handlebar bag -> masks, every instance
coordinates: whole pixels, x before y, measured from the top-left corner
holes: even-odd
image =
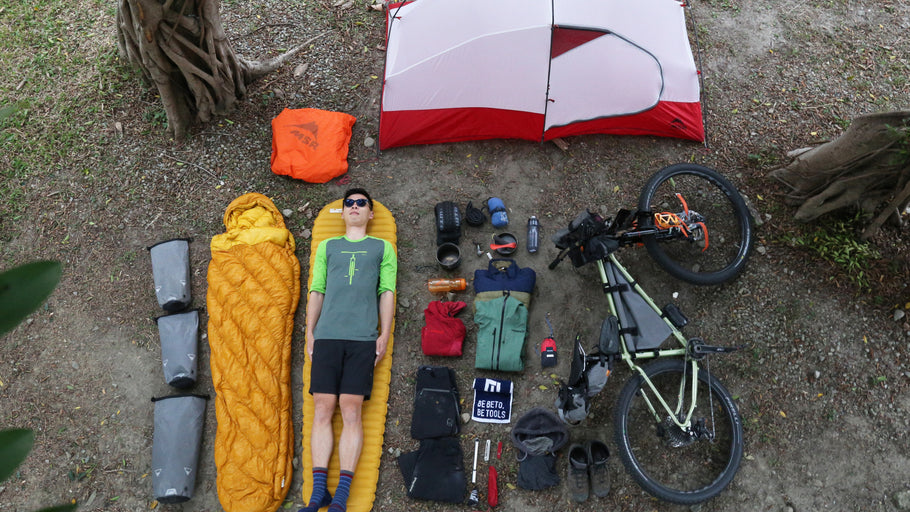
[[[479,269],[475,271],[473,284],[475,292],[502,291],[512,291],[532,293],[536,282],[536,273],[532,268],[520,268],[513,259],[501,258],[491,259],[486,269]]]

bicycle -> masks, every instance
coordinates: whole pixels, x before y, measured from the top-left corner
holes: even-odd
[[[568,255],[576,267],[595,262],[608,304],[609,314],[603,323],[595,351],[586,355],[577,337],[568,386],[562,389],[557,403],[570,404],[581,388],[589,400],[588,371],[600,364],[603,384],[612,371],[613,361],[624,361],[633,373],[621,390],[613,413],[614,439],[625,469],[644,490],[660,499],[688,506],[711,499],[729,485],[739,468],[743,453],[743,424],[730,392],[709,372],[709,355],[731,352],[740,348],[710,345],[700,338],[686,338],[681,330],[689,321],[673,303],[661,310],[620,263],[615,254],[620,247],[642,243],[652,258],[671,275],[697,285],[718,284],[732,279],[743,270],[753,244],[751,217],[743,200],[733,185],[713,169],[692,164],[677,164],[658,171],[643,187],[637,211],[620,210],[614,218],[606,220],[586,210],[552,238],[560,252],[549,268],[553,269]],[[673,348],[660,348],[669,337],[679,344]],[[672,197],[681,210],[667,212]]]

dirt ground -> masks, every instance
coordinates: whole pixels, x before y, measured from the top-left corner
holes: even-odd
[[[537,255],[518,250],[516,261],[537,271],[538,282],[531,306],[524,373],[497,376],[516,381],[515,418],[535,405],[552,407],[556,391],[552,373],[565,378],[572,338],[592,340],[606,309],[592,268],[546,267],[557,251],[545,240],[586,206],[605,214],[634,205],[640,188],[653,171],[676,162],[691,161],[717,168],[739,186],[757,212],[759,242],[745,273],[733,283],[704,289],[681,283],[652,265],[642,252],[630,249],[620,256],[660,305],[674,300],[692,321],[685,331],[719,344],[749,344],[749,349],[712,361],[711,369],[734,394],[745,425],[746,455],[736,479],[724,493],[694,510],[711,511],[910,510],[910,367],[910,326],[900,312],[908,301],[907,230],[890,227],[877,241],[887,261],[875,269],[874,289],[860,293],[834,268],[784,243],[782,234],[797,229],[767,173],[791,150],[835,138],[857,114],[906,108],[910,94],[910,4],[900,1],[711,0],[691,2],[704,85],[708,145],[657,138],[589,136],[567,139],[568,147],[502,140],[392,149],[378,155],[370,143],[377,135],[384,15],[356,4],[269,1],[223,3],[224,22],[237,51],[251,59],[271,55],[322,32],[329,31],[286,66],[256,83],[234,114],[197,129],[188,141],[176,144],[163,134],[156,97],[128,72],[108,108],[84,115],[98,127],[80,151],[47,175],[38,175],[20,188],[31,206],[27,216],[3,225],[0,250],[4,267],[38,258],[57,258],[64,264],[64,280],[44,307],[0,342],[0,427],[33,427],[37,445],[16,476],[0,485],[0,510],[22,512],[75,499],[85,511],[219,510],[212,448],[216,426],[213,404],[208,407],[195,497],[185,505],[155,505],[151,494],[152,398],[174,393],[163,380],[155,317],[162,314],[155,300],[148,245],[174,237],[191,237],[193,305],[204,310],[210,238],[223,231],[222,216],[230,201],[248,191],[265,193],[286,213],[305,271],[314,212],[350,186],[363,186],[395,213],[399,230],[398,303],[391,396],[375,511],[465,510],[469,508],[408,500],[394,455],[417,448],[409,433],[414,371],[423,363],[453,366],[468,411],[472,378],[494,374],[473,370],[474,322],[463,312],[469,333],[463,358],[426,358],[419,349],[424,306],[434,298],[422,283],[433,276],[469,277],[488,260],[474,254],[474,242],[487,243],[494,228],[466,228],[460,245],[465,256],[459,269],[445,272],[434,263],[433,205],[444,200],[478,204],[492,195],[502,198],[521,241],[529,215],[540,217],[544,242]],[[351,143],[348,174],[326,185],[312,185],[270,173],[271,119],[284,108],[313,107],[350,112],[358,118]],[[499,465],[501,511],[598,510],[682,510],[650,498],[625,474],[617,457],[611,459],[612,494],[575,505],[564,485],[546,493],[515,488],[517,466],[506,426],[468,422],[462,429],[467,460],[473,438],[502,441],[507,448]],[[583,425],[571,428],[572,440],[597,438],[611,442],[610,407],[628,373],[620,368]],[[300,440],[304,305],[297,311],[293,369],[295,432]],[[555,371],[540,369],[536,347],[547,334],[545,315],[550,313],[561,358]],[[205,329],[201,329],[198,392],[212,394]],[[284,508],[300,508],[304,475],[297,469]],[[105,46],[115,46],[113,20],[99,7]]]

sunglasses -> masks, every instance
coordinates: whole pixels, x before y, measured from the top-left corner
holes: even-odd
[[[343,203],[345,207],[352,207],[355,203],[358,207],[362,208],[367,206],[368,202],[367,200],[362,198],[354,199],[346,198],[348,199],[344,199]]]

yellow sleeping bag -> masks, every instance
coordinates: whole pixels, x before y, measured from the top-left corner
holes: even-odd
[[[207,309],[209,317],[208,330],[212,376],[215,392],[217,427],[214,449],[219,500],[226,512],[272,512],[280,506],[292,481],[293,431],[290,376],[293,323],[300,296],[300,266],[295,254],[295,240],[286,228],[282,215],[269,198],[261,194],[249,193],[234,200],[228,207],[224,216],[225,233],[213,237],[208,275]]]
[[[391,334],[388,342],[386,355],[374,369],[374,381],[370,399],[364,402],[362,416],[364,441],[362,451],[355,471],[347,504],[347,512],[368,512],[372,509],[378,480],[389,394],[394,336],[394,320]],[[303,416],[304,422],[302,447],[303,477],[303,503],[308,503],[312,488],[312,463],[310,443],[314,410],[313,396],[309,394],[311,360],[307,356],[303,371]],[[317,247],[322,240],[345,234],[345,225],[341,216],[342,200],[340,199],[329,204],[320,211],[313,225],[309,267],[312,272]],[[374,216],[368,225],[367,234],[390,242],[397,252],[397,237],[395,219],[385,206],[374,200]],[[333,453],[328,468],[328,490],[333,494],[339,480],[340,465],[337,448]],[[332,421],[336,448],[343,424],[340,411],[337,407]]]

